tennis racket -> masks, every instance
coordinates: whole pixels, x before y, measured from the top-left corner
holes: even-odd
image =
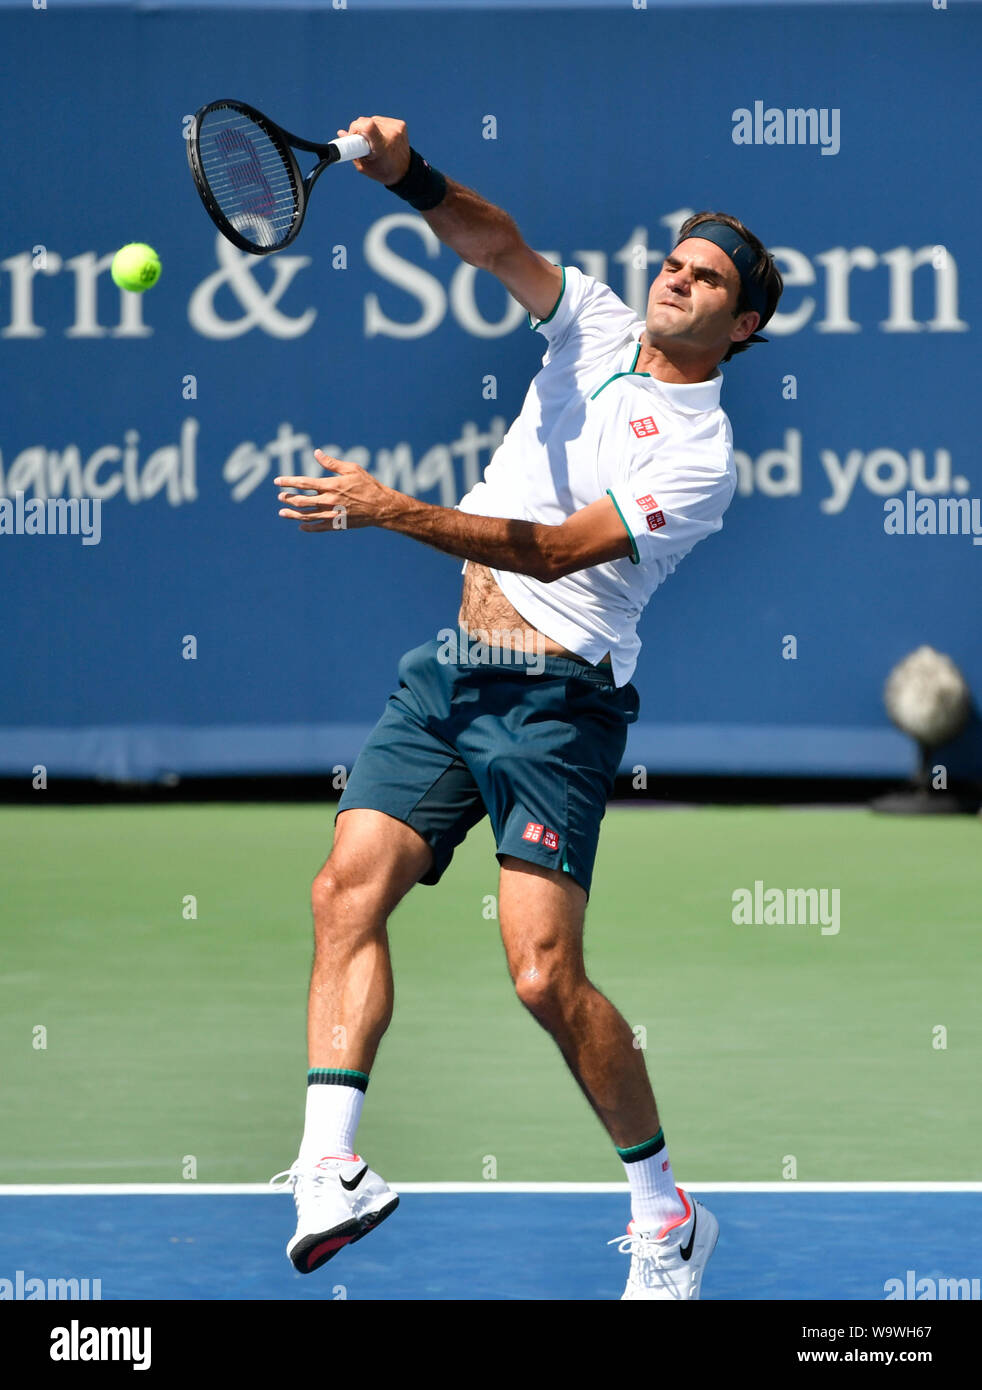
[[[223,100],[204,105],[195,115],[187,142],[188,159],[193,178],[206,210],[223,235],[239,249],[257,255],[267,255],[288,246],[300,232],[312,186],[321,173],[332,164],[370,155],[370,143],[362,136],[344,136],[325,144],[312,143],[290,134],[253,107],[239,101]],[[306,176],[302,177],[294,150],[314,153],[320,161]]]

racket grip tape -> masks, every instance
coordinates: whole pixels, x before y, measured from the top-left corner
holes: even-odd
[[[338,161],[342,162],[365,157],[371,154],[371,146],[365,137],[358,135],[351,135],[337,138],[329,143],[338,150]]]

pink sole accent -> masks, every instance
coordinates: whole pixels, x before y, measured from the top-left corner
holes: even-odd
[[[324,1254],[338,1249],[350,1242],[352,1236],[336,1237],[325,1241],[315,1247],[307,1256],[308,1270],[312,1269],[316,1261]]]
[[[681,1188],[676,1187],[676,1192],[681,1199],[685,1209],[683,1215],[674,1219],[662,1227],[653,1238],[657,1241],[661,1240],[671,1231],[686,1224],[692,1215],[692,1206],[687,1196]],[[627,1226],[627,1234],[635,1234],[635,1224],[632,1219]]]
[[[662,1240],[670,1231],[686,1224],[692,1214],[692,1209],[691,1204],[688,1198],[681,1188],[676,1187],[676,1191],[683,1203],[685,1209],[683,1215],[666,1224],[658,1233],[656,1240]]]

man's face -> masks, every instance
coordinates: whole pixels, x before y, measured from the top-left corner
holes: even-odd
[[[719,350],[721,358],[725,354],[736,330],[747,327],[751,320],[750,312],[734,319],[733,314],[740,296],[740,281],[737,269],[727,254],[713,243],[694,235],[678,245],[666,258],[659,274],[650,287],[645,325],[653,345],[684,344],[698,351]]]

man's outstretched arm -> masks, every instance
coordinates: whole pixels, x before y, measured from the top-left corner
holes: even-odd
[[[316,458],[333,476],[324,479],[282,475],[273,481],[280,487],[281,517],[302,522],[300,530],[321,531],[356,529],[372,526],[399,532],[450,555],[506,571],[518,572],[547,583],[574,572],[631,555],[634,544],[611,497],[600,498],[556,525],[471,514],[426,503],[385,486],[359,466],[315,451]],[[292,491],[298,488],[308,491],[306,496]]]
[[[562,289],[562,271],[526,244],[512,216],[448,177],[446,197],[436,207],[421,214],[438,238],[466,262],[493,273],[518,302],[539,320],[550,316]],[[377,116],[360,118],[338,135],[361,134],[369,141],[373,152],[371,157],[353,162],[358,171],[387,186],[401,181],[410,164],[410,145],[404,121]]]

